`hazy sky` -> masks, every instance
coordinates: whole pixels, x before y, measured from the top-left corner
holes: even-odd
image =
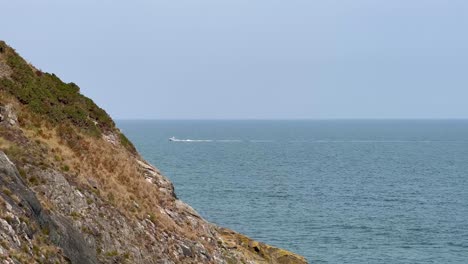
[[[0,36],[37,67],[55,73],[65,81],[77,83],[84,94],[92,98],[115,118],[196,119],[227,118],[280,118],[468,118],[468,0],[282,0],[168,0],[162,1],[60,0],[28,1],[16,0],[1,2]]]

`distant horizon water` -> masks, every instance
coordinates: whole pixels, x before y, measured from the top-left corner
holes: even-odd
[[[133,142],[144,158],[159,168],[174,184],[177,196],[189,204],[210,222],[230,228],[260,241],[303,255],[312,263],[468,263],[468,120],[420,120],[411,120],[262,120],[149,120],[117,121],[118,125]],[[169,137],[174,137],[180,141],[170,142]]]
[[[425,118],[415,118],[410,117],[406,118],[287,118],[283,119],[279,118],[221,118],[185,118],[113,118],[116,122],[123,121],[468,121],[468,117],[464,118]]]

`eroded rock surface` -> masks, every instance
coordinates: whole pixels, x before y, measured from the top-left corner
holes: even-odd
[[[36,197],[35,193],[26,186],[14,164],[7,157],[4,152],[0,152],[0,184],[2,187],[3,217],[8,220],[0,219],[2,234],[1,232],[2,244],[7,246],[1,249],[3,253],[3,257],[8,258],[6,253],[12,250],[27,254],[35,248],[31,240],[42,233],[47,233],[48,239],[59,248],[63,251],[64,256],[73,263],[97,263],[95,251],[86,243],[82,234],[74,227],[69,219],[54,214],[44,209]],[[26,255],[26,259],[34,257]]]

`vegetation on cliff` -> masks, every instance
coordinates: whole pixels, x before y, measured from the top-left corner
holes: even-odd
[[[260,243],[229,230],[219,228],[205,221],[190,207],[176,198],[172,184],[155,168],[141,158],[131,143],[117,128],[107,113],[81,94],[77,85],[64,83],[54,74],[45,73],[31,66],[12,49],[0,40],[0,232],[7,234],[0,237],[0,259],[9,263],[252,263],[306,263],[303,258],[292,253]]]
[[[77,128],[82,132],[97,137],[101,136],[101,134],[116,131],[115,124],[108,114],[91,100],[80,93],[80,89],[75,83],[63,83],[55,74],[45,73],[29,64],[12,49],[7,46],[5,42],[0,41],[0,53],[3,53],[4,61],[11,71],[8,78],[0,78],[0,89],[7,92],[12,95],[21,103],[27,106],[32,113],[39,115],[39,119],[45,119],[54,125],[60,124],[63,129],[63,135],[71,140],[75,139],[75,135],[70,135],[72,125]],[[120,137],[130,151],[135,152],[135,148],[127,138],[121,133]],[[19,120],[27,122],[29,118],[24,118]]]

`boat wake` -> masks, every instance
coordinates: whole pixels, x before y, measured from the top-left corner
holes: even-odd
[[[366,144],[373,143],[439,143],[443,142],[448,143],[452,142],[459,143],[467,143],[467,141],[453,141],[431,140],[376,140],[366,139],[336,140],[323,139],[305,140],[292,140],[280,141],[270,140],[248,139],[243,140],[239,139],[179,139],[174,137],[170,137],[168,141],[175,142],[211,142],[226,143],[233,142],[262,143],[272,143],[276,142],[293,143],[308,144],[313,143],[323,144],[332,143],[362,143]]]
[[[210,140],[196,139],[178,139],[174,137],[169,138],[169,141],[174,142],[211,142],[214,140]]]
[[[169,141],[174,142],[242,142],[242,140],[232,139],[223,139],[219,140],[207,139],[178,139],[174,137],[169,138]]]

